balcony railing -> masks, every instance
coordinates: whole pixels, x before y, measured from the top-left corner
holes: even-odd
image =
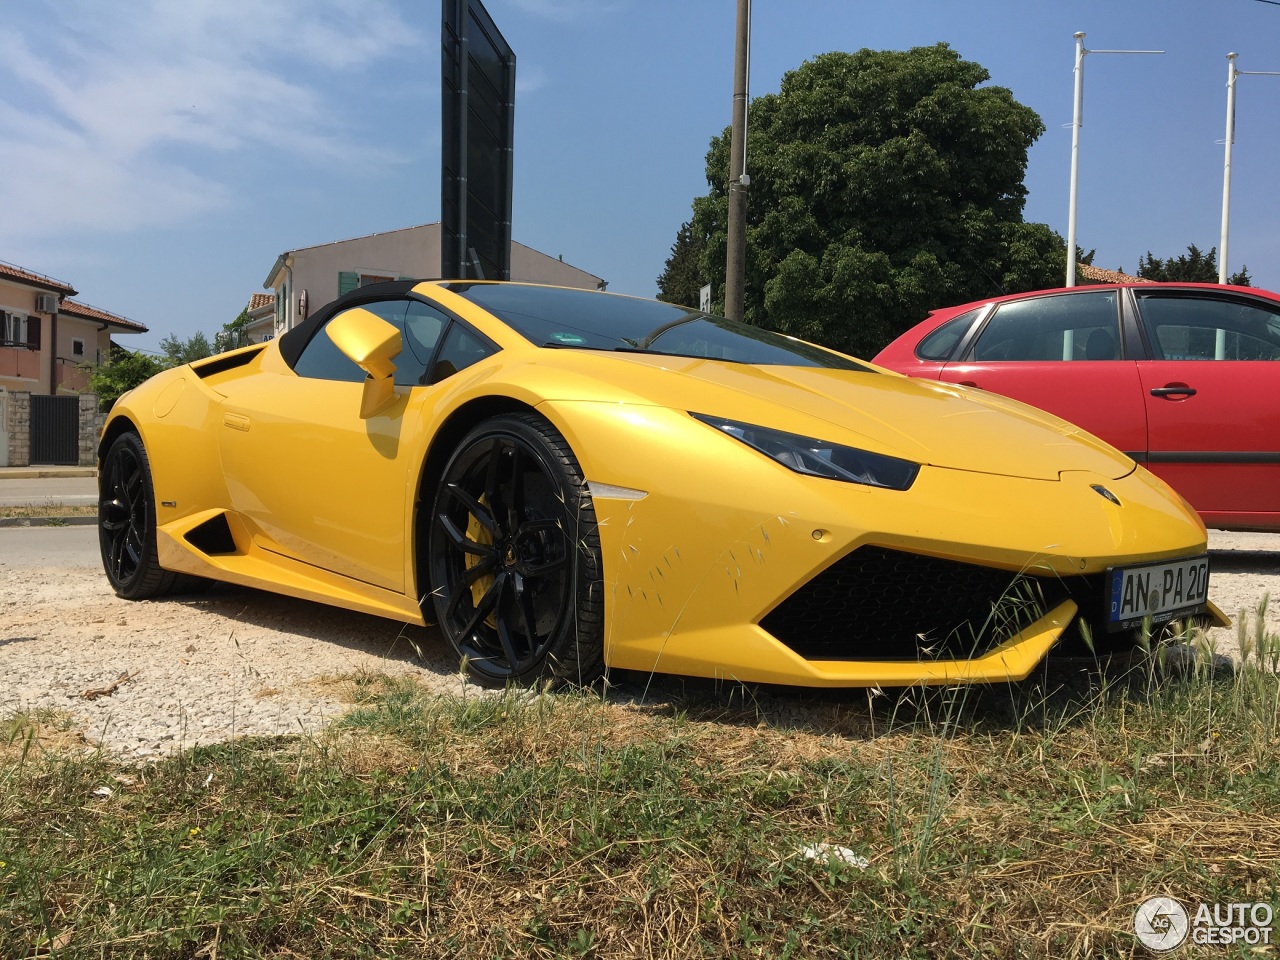
[[[40,352],[29,348],[24,344],[19,345],[4,340],[0,345],[0,377],[16,378],[38,380],[40,376]]]

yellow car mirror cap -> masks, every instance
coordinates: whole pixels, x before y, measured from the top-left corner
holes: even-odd
[[[331,339],[341,352],[359,366],[375,381],[388,380],[393,377],[396,368],[392,360],[402,351],[402,339],[400,331],[390,323],[365,308],[354,308],[343,313],[328,324],[326,330]]]

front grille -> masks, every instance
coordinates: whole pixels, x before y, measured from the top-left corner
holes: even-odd
[[[1088,617],[1101,602],[1101,586],[1096,577],[1059,577],[1020,575],[1009,571],[876,547],[863,547],[848,555],[803,585],[762,620],[761,627],[805,659],[894,661],[970,659],[985,654],[1071,596]]]

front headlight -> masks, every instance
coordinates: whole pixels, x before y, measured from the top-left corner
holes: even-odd
[[[913,462],[799,435],[732,420],[690,412],[694,418],[742,442],[798,473],[841,481],[897,490],[909,490],[921,467]]]

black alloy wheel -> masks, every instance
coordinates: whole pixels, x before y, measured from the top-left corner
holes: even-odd
[[[590,684],[603,669],[603,608],[602,563],[594,508],[583,474],[569,446],[549,422],[534,413],[496,417],[482,423],[464,438],[445,467],[430,514],[429,566],[437,624],[465,662],[471,678],[489,687],[550,681]]]
[[[136,433],[128,432],[116,437],[103,461],[99,481],[98,522],[100,549],[105,571],[116,593],[123,598],[136,600],[149,598],[172,591],[177,575],[161,569],[156,558],[155,503],[148,457],[140,438]]]

